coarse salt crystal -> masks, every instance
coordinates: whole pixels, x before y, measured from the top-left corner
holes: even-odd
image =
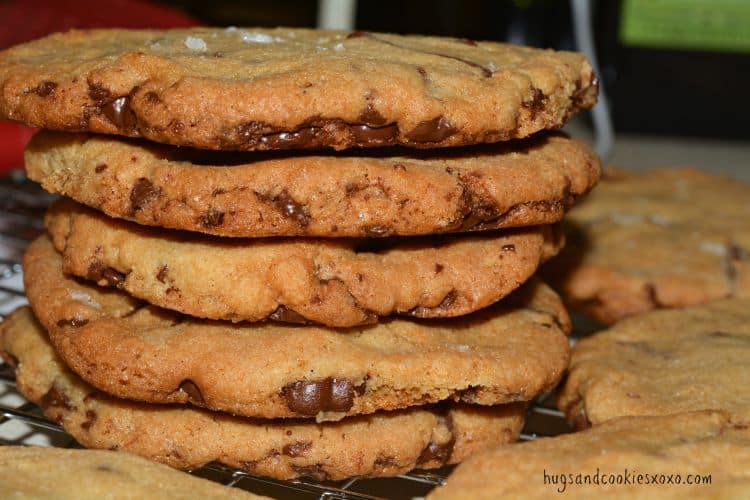
[[[498,69],[494,62],[489,62],[487,65],[487,69],[492,72],[494,73]]]
[[[345,48],[343,44],[344,43],[338,43],[334,46],[334,50],[337,51],[343,51]]]
[[[247,43],[272,43],[279,40],[269,35],[262,33],[256,33],[242,32],[242,40]]]
[[[722,256],[726,255],[727,249],[725,245],[709,241],[705,241],[700,244],[700,248],[703,252],[711,253],[718,256]]]
[[[203,51],[207,51],[207,46],[204,40],[200,38],[196,37],[188,36],[185,40],[185,46],[191,50],[205,52]]]

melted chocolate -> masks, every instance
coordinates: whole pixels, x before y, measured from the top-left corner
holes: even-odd
[[[309,322],[306,318],[295,311],[283,305],[281,305],[269,315],[269,319],[284,322],[291,323],[304,324],[308,324]]]
[[[443,140],[457,131],[444,116],[439,116],[433,119],[424,121],[420,123],[412,130],[405,135],[410,140],[417,143],[438,142]]]
[[[363,394],[365,389],[364,383],[356,387],[351,380],[329,378],[312,381],[299,381],[286,385],[281,391],[289,409],[295,413],[306,416],[313,416],[325,411],[338,412],[348,412],[353,405],[355,396]]]
[[[74,408],[65,394],[54,385],[41,397],[40,406],[45,409],[52,408],[63,408],[67,410],[71,410]]]

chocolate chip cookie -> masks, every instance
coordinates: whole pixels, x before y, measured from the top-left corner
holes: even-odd
[[[607,331],[579,341],[574,349],[569,376],[557,402],[573,424],[583,427],[621,416],[662,415],[691,410],[714,409],[727,411],[736,419],[750,422],[750,367],[747,363],[750,353],[750,299],[724,299],[682,309],[658,311],[625,320]]]
[[[246,500],[264,498],[236,488],[231,488],[203,479],[176,471],[167,467],[130,454],[98,450],[86,450],[23,446],[0,446],[0,489],[6,497],[58,500],[108,499],[115,500],[134,500],[164,498],[188,500],[197,498],[206,499]]]
[[[248,419],[186,407],[128,402],[112,398],[94,389],[69,371],[58,357],[28,308],[22,308],[0,324],[0,343],[5,359],[15,365],[18,388],[27,398],[43,407],[46,416],[57,421],[82,445],[92,448],[118,450],[139,455],[182,469],[193,469],[213,460],[260,475],[284,479],[306,476],[321,480],[334,480],[354,476],[394,476],[416,467],[429,468],[460,461],[477,451],[516,440],[522,426],[524,403],[489,407],[452,404],[442,407],[421,407],[395,412],[381,412],[365,417],[353,417],[334,423],[319,424],[306,420],[270,420]],[[267,351],[269,358],[277,349]]]
[[[617,170],[606,172],[597,189],[572,211],[566,219],[568,226],[568,246],[545,270],[547,278],[556,285],[570,306],[588,313],[606,325],[627,316],[657,308],[684,306],[730,296],[750,297],[750,187],[739,181],[694,169],[666,168],[639,173]]]
[[[570,325],[558,297],[542,283],[533,281],[497,305],[471,316],[439,322],[393,320],[370,326],[339,331],[318,327],[271,323],[241,324],[198,320],[146,305],[117,290],[102,288],[62,275],[62,260],[45,236],[32,243],[24,257],[24,277],[29,301],[62,358],[71,369],[97,388],[119,397],[162,403],[187,403],[240,415],[263,417],[316,417],[320,421],[447,400],[487,405],[527,401],[556,385],[567,366],[569,347],[564,332]]]
[[[435,489],[427,498],[436,500],[441,499],[553,498],[561,495],[574,498],[744,498],[750,494],[750,432],[747,425],[734,422],[723,412],[702,411],[685,413],[667,417],[641,417],[616,419],[586,431],[503,447],[474,456],[461,465],[448,477],[446,486]]]
[[[51,208],[46,217],[47,227],[56,246],[62,253],[66,272],[120,288],[151,303],[196,317],[240,321],[256,321],[268,318],[298,322],[307,321],[341,327],[375,322],[377,318],[395,313],[420,317],[450,317],[466,314],[492,304],[515,289],[535,272],[540,263],[555,254],[562,245],[561,232],[551,225],[472,235],[388,239],[369,242],[361,240],[261,239],[243,240],[210,238],[149,228],[110,218],[68,200],[63,200]]]
[[[357,32],[281,29],[198,28],[166,31],[106,30],[68,31],[0,52],[0,117],[43,128],[139,136],[158,142],[209,149],[249,150],[364,147],[398,144],[421,148],[464,145],[526,137],[542,129],[559,128],[574,112],[594,106],[598,83],[587,60],[580,54],[469,40]]]
[[[128,219],[139,223],[233,237],[294,236],[341,237],[379,237],[527,226],[557,222],[578,197],[590,190],[599,177],[599,159],[584,143],[559,135],[543,135],[527,140],[479,147],[432,151],[386,150],[362,154],[308,155],[209,152],[102,136],[44,131],[36,135],[27,147],[25,162],[28,174],[49,191],[64,194],[114,217]]]

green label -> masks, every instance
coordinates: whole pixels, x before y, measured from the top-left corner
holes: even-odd
[[[621,43],[628,46],[709,51],[750,52],[750,0],[623,0],[619,35]]]

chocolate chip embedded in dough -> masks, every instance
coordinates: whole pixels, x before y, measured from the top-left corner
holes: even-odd
[[[291,457],[295,457],[302,456],[308,449],[312,447],[312,441],[298,441],[285,445],[282,449],[282,454]]]
[[[94,410],[88,409],[85,413],[86,420],[81,423],[81,428],[87,431],[91,428],[96,421],[98,415]]]
[[[62,328],[67,326],[74,327],[80,327],[86,325],[90,320],[83,318],[71,318],[69,319],[62,319],[56,322],[57,326]]]
[[[206,228],[214,228],[222,225],[224,221],[225,214],[222,212],[214,209],[210,209],[199,217],[199,221],[202,226]]]
[[[205,401],[200,390],[196,384],[190,379],[186,379],[180,383],[179,390],[183,392],[187,395],[189,401],[194,404],[200,406],[205,406]]]
[[[317,464],[302,466],[292,464],[291,467],[298,475],[300,477],[308,477],[313,479],[317,481],[326,481],[330,479],[330,476],[323,469],[321,464]]]
[[[63,391],[62,391],[54,384],[42,397],[40,401],[40,406],[45,409],[52,408],[63,408],[67,410],[72,410],[73,408],[72,404]]]
[[[57,82],[49,81],[44,81],[36,85],[38,86],[31,90],[36,94],[41,97],[48,97],[54,94],[55,90],[58,86]]]
[[[158,197],[161,191],[160,189],[155,187],[152,182],[145,178],[139,178],[133,185],[130,196],[131,210],[133,214],[144,207],[147,203],[156,197]]]
[[[269,315],[269,319],[282,322],[302,324],[308,324],[309,322],[306,318],[295,311],[283,305],[281,305]]]
[[[305,206],[297,201],[284,189],[277,195],[271,195],[254,191],[256,196],[260,201],[273,205],[286,218],[294,220],[299,226],[303,228],[309,225],[311,219]]]
[[[299,381],[286,385],[282,390],[282,395],[286,401],[288,408],[295,413],[306,416],[314,416],[321,412],[347,412],[352,408],[356,395],[363,395],[364,385],[356,386],[351,380],[330,378],[312,381]]]
[[[87,278],[93,281],[99,282],[104,281],[109,285],[121,288],[126,279],[126,275],[110,267],[106,267],[99,261],[95,261],[90,264],[87,273]]]
[[[458,130],[443,116],[439,116],[433,119],[424,121],[420,123],[412,130],[406,134],[407,139],[413,142],[419,143],[436,142],[441,141],[453,134]]]

